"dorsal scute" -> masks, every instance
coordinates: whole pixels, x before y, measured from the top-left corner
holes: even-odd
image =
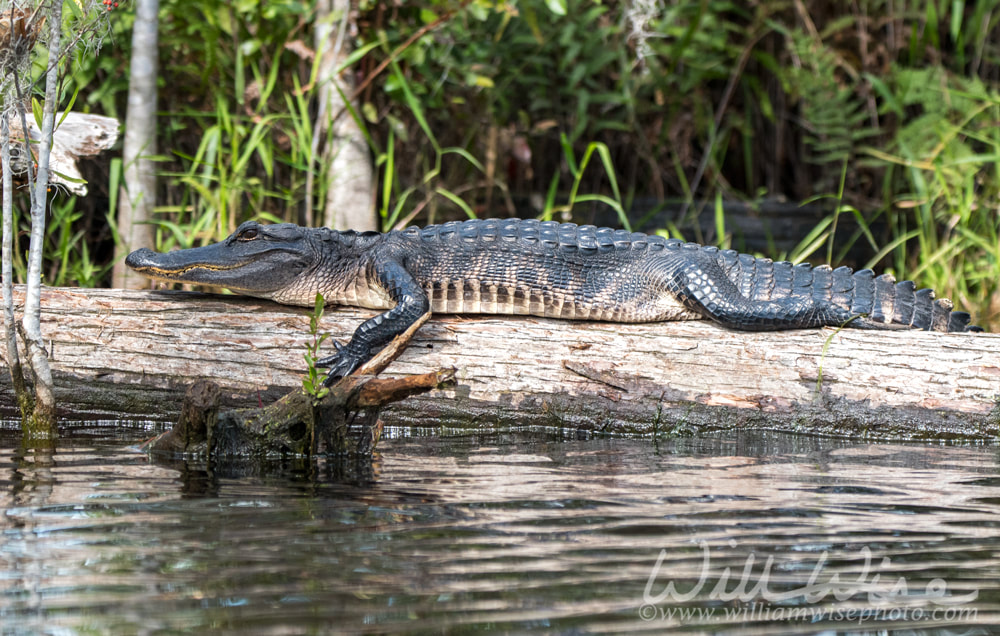
[[[426,240],[458,240],[469,243],[477,241],[524,242],[570,253],[576,251],[586,254],[622,251],[658,253],[667,250],[703,250],[717,254],[718,248],[652,234],[605,227],[529,219],[472,219],[463,221],[451,221],[441,224],[407,228],[399,232],[408,238],[420,238]]]
[[[614,246],[620,249],[662,249],[670,245],[676,245],[684,243],[675,239],[666,239],[660,236],[619,229],[532,219],[470,219],[420,227],[412,226],[400,231],[405,237],[448,240],[457,236],[464,240],[501,238],[507,240],[526,239],[549,243],[556,243],[561,246],[580,246],[586,248],[593,245]]]
[[[773,263],[773,273],[774,281],[772,295],[773,299],[790,297],[793,292],[794,265],[789,261],[777,261]]]
[[[557,247],[559,243],[558,224],[551,222],[541,223],[539,231],[539,242],[548,247],[553,248]]]

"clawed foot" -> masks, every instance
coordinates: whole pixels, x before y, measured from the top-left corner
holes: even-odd
[[[324,386],[330,386],[338,380],[349,375],[365,362],[366,357],[358,354],[352,351],[350,346],[345,346],[334,340],[334,345],[337,350],[337,354],[320,359],[315,362],[315,366],[319,368],[330,368],[324,381]]]

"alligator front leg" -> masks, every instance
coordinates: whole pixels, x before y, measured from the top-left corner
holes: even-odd
[[[402,333],[429,310],[429,300],[425,292],[403,265],[394,261],[376,264],[375,276],[392,300],[397,303],[395,307],[362,323],[355,332],[347,345],[336,344],[337,354],[316,361],[316,367],[329,368],[325,384],[329,385],[338,379],[347,376],[368,360],[396,336]]]

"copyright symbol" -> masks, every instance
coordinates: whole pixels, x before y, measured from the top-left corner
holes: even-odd
[[[657,609],[654,605],[650,604],[645,604],[639,607],[639,616],[642,620],[647,621],[651,621],[656,618],[658,614]]]

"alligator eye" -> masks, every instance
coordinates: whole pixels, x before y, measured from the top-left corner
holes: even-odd
[[[255,239],[258,237],[258,229],[250,227],[244,230],[237,236],[237,240],[243,241],[247,241]]]

